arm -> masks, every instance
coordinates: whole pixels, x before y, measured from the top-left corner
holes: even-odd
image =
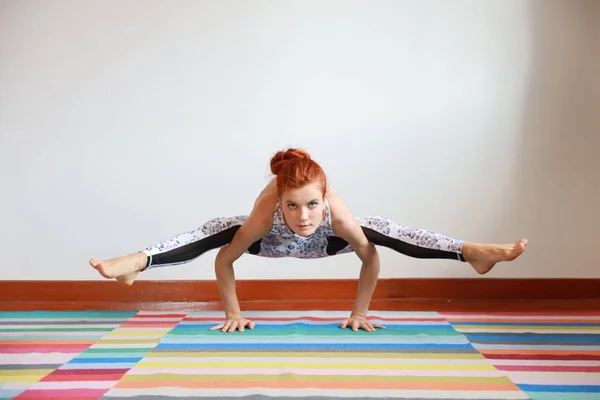
[[[272,222],[273,214],[276,202],[276,193],[271,182],[259,196],[256,201],[253,209],[248,218],[236,233],[228,245],[221,248],[217,255],[215,262],[215,270],[218,287],[224,306],[226,316],[228,323],[212,328],[232,331],[236,329],[235,321],[243,319],[241,313],[235,289],[235,276],[233,267],[233,263],[255,242],[267,234],[272,226]],[[243,331],[243,325],[238,328]]]
[[[358,327],[362,327],[367,330],[374,330],[373,326],[382,328],[384,327],[376,324],[370,324],[366,319],[367,314],[370,302],[375,289],[380,270],[380,262],[378,253],[374,245],[368,240],[361,227],[350,212],[345,203],[332,188],[328,187],[327,192],[331,209],[333,230],[336,235],[347,241],[362,262],[357,295],[350,319],[345,321],[342,325],[344,329],[349,322],[356,331]]]

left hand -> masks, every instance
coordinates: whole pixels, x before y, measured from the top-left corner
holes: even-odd
[[[358,331],[359,328],[369,332],[375,331],[375,328],[385,329],[385,327],[381,325],[368,321],[366,317],[361,315],[356,314],[352,314],[349,319],[343,321],[340,326],[343,330],[347,327],[351,327],[353,331]]]

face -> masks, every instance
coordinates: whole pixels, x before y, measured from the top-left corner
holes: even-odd
[[[281,204],[285,221],[289,228],[299,236],[308,237],[314,232],[322,221],[325,204],[322,191],[318,186],[313,184],[295,189],[289,189],[281,195]]]

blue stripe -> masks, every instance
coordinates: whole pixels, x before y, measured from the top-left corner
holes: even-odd
[[[21,389],[2,389],[0,386],[0,399],[12,399],[14,398],[22,392],[25,390]]]
[[[600,385],[539,385],[519,384],[518,386],[521,390],[525,391],[538,392],[557,392],[566,393],[570,392],[577,393],[587,392],[596,393],[600,393]]]
[[[91,363],[134,363],[139,361],[144,357],[128,358],[119,358],[115,357],[97,358],[75,358],[69,361],[68,363],[86,364]]]

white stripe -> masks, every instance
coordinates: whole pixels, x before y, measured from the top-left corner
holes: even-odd
[[[0,365],[5,364],[21,364],[25,365],[44,364],[62,364],[69,361],[80,353],[27,353],[25,354],[0,354]]]
[[[326,318],[345,319],[349,317],[350,312],[346,310],[338,311],[325,311],[311,310],[309,311],[244,311],[243,316],[247,318],[265,317],[270,318]],[[367,317],[396,318],[442,318],[439,312],[408,312],[382,311],[370,310]],[[224,314],[220,311],[196,311],[187,313],[186,318],[209,318],[224,319]]]
[[[95,338],[90,340],[99,339],[111,331],[107,330],[106,332],[98,331],[83,331],[47,332],[0,332],[0,338],[16,337],[14,339],[24,340],[28,340],[29,336],[33,341],[38,336],[58,336],[71,337],[71,335],[75,341],[78,336],[87,336]]]
[[[114,381],[74,381],[44,382],[40,381],[30,388],[32,390],[53,390],[86,389],[109,389],[114,387],[118,382],[118,380]]]
[[[445,354],[440,353],[438,358],[427,358],[423,359],[411,358],[377,358],[376,352],[365,358],[323,357],[234,357],[212,356],[186,357],[159,357],[159,353],[148,353],[144,358],[142,362],[163,363],[215,362],[224,363],[245,363],[249,362],[258,363],[266,362],[277,363],[302,363],[306,364],[319,363],[332,363],[355,364],[373,363],[382,364],[422,364],[426,365],[431,364],[464,365],[490,365],[494,364],[485,358],[477,359],[447,359]]]
[[[460,391],[438,390],[412,390],[358,389],[318,389],[309,388],[277,389],[259,388],[237,389],[185,388],[166,387],[144,389],[140,388],[124,389],[113,388],[103,397],[108,400],[113,396],[117,397],[150,396],[161,396],[188,397],[200,396],[205,397],[237,397],[255,395],[261,395],[279,397],[307,397],[311,396],[318,397],[329,396],[353,398],[358,397],[400,399],[405,398],[417,398],[446,399],[453,398],[465,400],[473,399],[506,400],[527,400],[531,398],[521,391],[474,391],[470,390]]]
[[[63,370],[77,370],[82,369],[86,370],[91,369],[130,369],[135,366],[137,362],[117,363],[119,362],[102,363],[67,363],[59,367],[58,369]]]
[[[107,330],[111,330],[119,326],[121,324],[93,324],[85,325],[77,324],[43,325],[44,324],[36,325],[18,325],[4,325],[0,326],[0,329],[45,329],[49,328],[60,329],[71,329],[94,328],[106,328]]]
[[[516,384],[531,384],[546,385],[550,384],[555,385],[600,385],[600,373],[563,372],[550,372],[546,371],[542,372],[506,371],[504,371],[509,378]]]
[[[35,382],[0,382],[0,389],[7,390],[26,390],[30,388],[37,383]]]
[[[0,322],[38,322],[42,323],[47,322],[67,322],[72,323],[84,321],[92,321],[100,323],[103,322],[110,321],[116,324],[120,324],[130,319],[130,317],[102,318],[78,317],[72,317],[70,318],[0,318]]]

